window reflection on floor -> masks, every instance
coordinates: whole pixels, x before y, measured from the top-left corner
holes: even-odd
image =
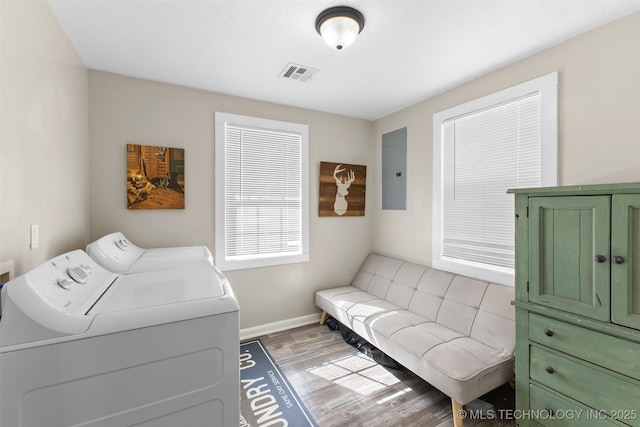
[[[365,396],[384,389],[401,381],[376,362],[364,355],[360,354],[335,359],[325,363],[320,366],[308,369],[307,371],[313,374]],[[387,397],[377,402],[379,404],[383,403],[389,399],[412,390],[408,388],[399,392],[395,393],[393,397]]]

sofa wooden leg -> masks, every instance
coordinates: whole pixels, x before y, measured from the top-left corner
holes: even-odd
[[[323,310],[322,314],[321,315],[320,321],[320,325],[324,325],[326,321],[327,317],[327,312]]]
[[[462,413],[463,409],[463,405],[454,399],[451,399],[452,403],[452,411],[453,415],[454,427],[463,427],[463,423],[464,417]]]

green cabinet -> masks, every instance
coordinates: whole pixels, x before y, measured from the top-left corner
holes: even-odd
[[[640,330],[640,194],[626,194],[613,197],[612,245],[611,249],[612,259],[614,263],[612,267],[612,322]]]
[[[602,320],[608,320],[610,316],[610,307],[608,303],[610,290],[609,252],[610,242],[610,198],[606,196],[595,196],[591,197],[532,197],[529,202],[529,252],[530,258],[529,281],[530,290],[529,300],[537,303]]]
[[[517,426],[588,425],[640,425],[640,183],[510,190],[515,194],[516,212],[516,364],[516,408],[522,416],[517,422]],[[560,419],[549,414],[569,414],[573,419]]]

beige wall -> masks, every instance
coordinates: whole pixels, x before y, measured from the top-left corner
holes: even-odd
[[[143,247],[202,245],[214,250],[214,120],[216,111],[305,124],[309,126],[310,200],[310,262],[267,268],[260,268],[227,272],[241,306],[241,328],[247,328],[312,314],[318,311],[313,300],[315,290],[348,283],[372,246],[372,199],[367,200],[365,217],[323,218],[318,217],[319,171],[320,161],[341,162],[371,166],[373,161],[372,122],[272,104],[95,71],[89,71],[90,125],[90,227],[92,240],[114,231],[121,231],[136,244]],[[172,146],[185,149],[185,166],[186,206],[184,210],[126,210],[126,143]]]
[[[374,251],[431,265],[432,132],[432,118],[434,113],[554,71],[559,72],[559,185],[566,185],[640,181],[640,13],[636,13],[491,73],[377,121],[375,125],[375,159]],[[408,131],[407,211],[381,211],[380,176],[381,134],[406,126]]]
[[[0,263],[14,259],[16,274],[20,274],[63,252],[82,247],[88,237],[87,98],[88,73],[60,27],[46,2],[20,1],[0,1],[0,211]],[[38,224],[40,228],[40,249],[29,250],[29,224]]]

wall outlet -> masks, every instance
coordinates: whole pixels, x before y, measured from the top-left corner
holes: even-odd
[[[30,225],[30,249],[33,250],[38,249],[39,245],[39,225],[35,224],[31,224],[33,225]]]

